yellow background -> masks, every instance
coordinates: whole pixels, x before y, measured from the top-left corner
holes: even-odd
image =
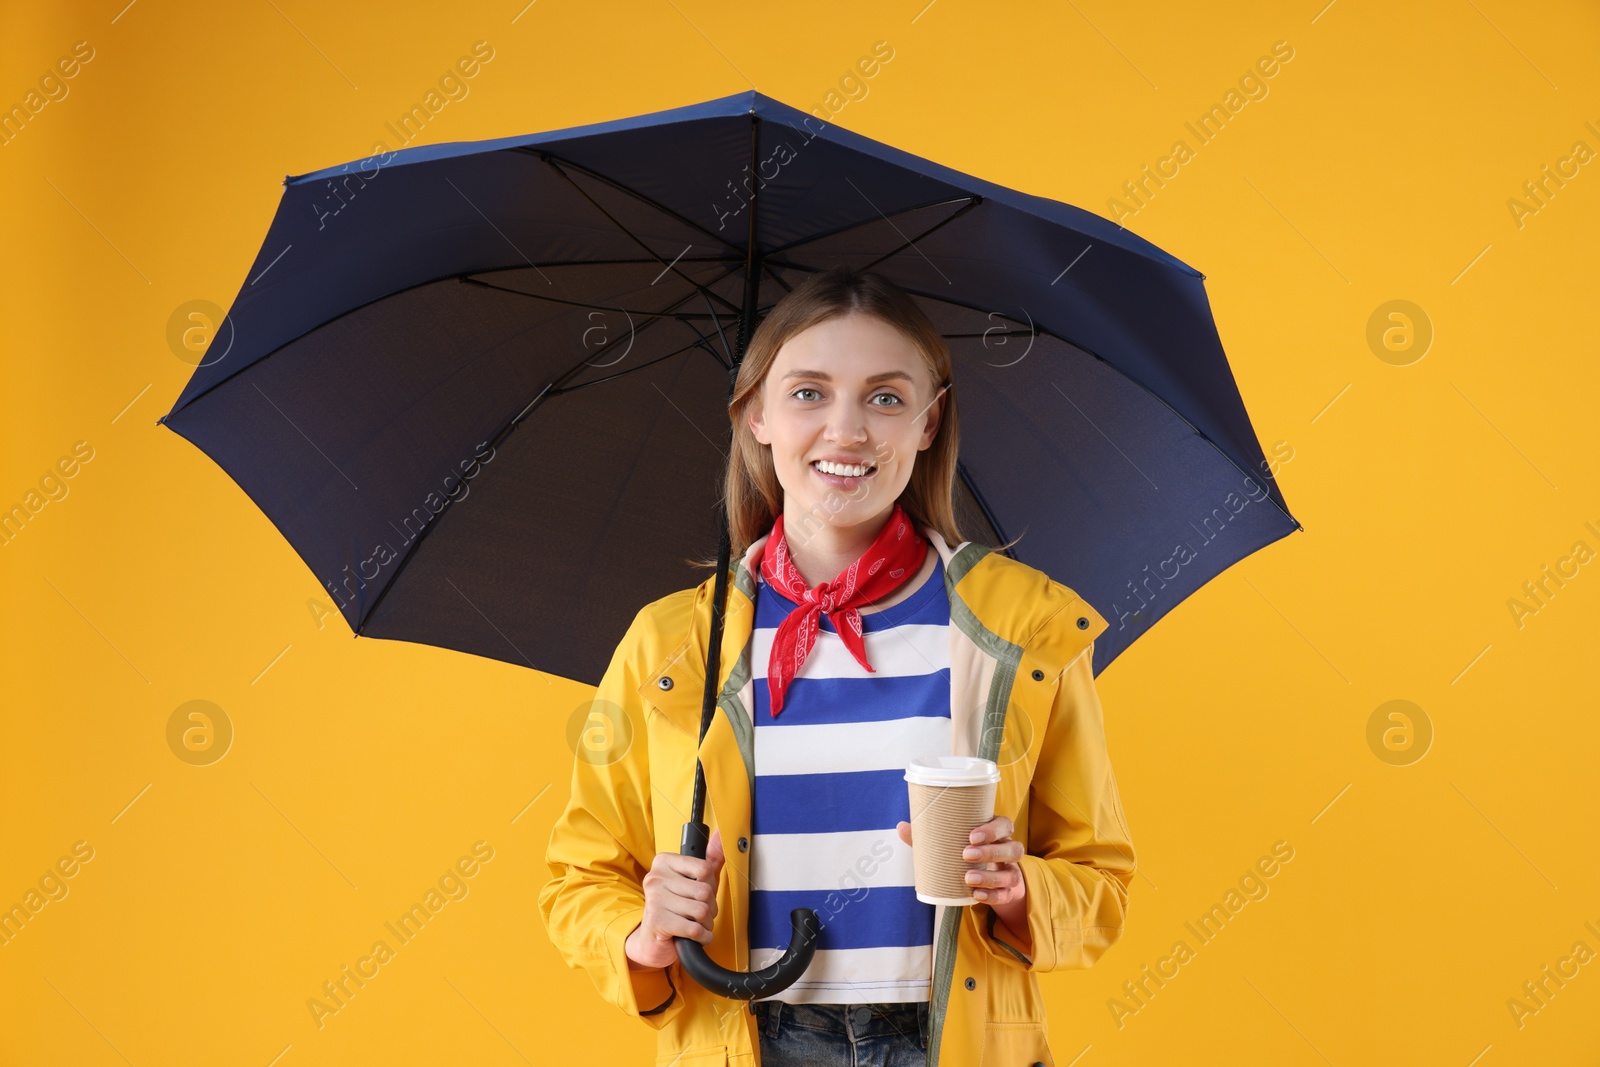
[[[1600,162],[1591,162],[1519,227],[1506,203],[1581,140],[1600,151],[1599,12],[1576,2],[1524,8],[1503,0],[1268,5],[883,3],[790,7],[708,1],[334,6],[291,0],[226,5],[110,2],[11,6],[0,34],[0,104],[16,102],[80,39],[96,56],[0,155],[4,347],[0,508],[19,503],[80,439],[95,454],[1,553],[4,674],[0,744],[0,906],[16,902],[81,839],[95,854],[0,956],[0,1063],[18,1064],[650,1063],[654,1032],[621,1016],[557,958],[535,911],[546,841],[570,774],[565,722],[588,692],[579,684],[427,646],[353,638],[305,566],[239,489],[195,447],[158,425],[192,370],[167,344],[168,318],[188,300],[230,304],[277,208],[284,177],[362,157],[480,39],[495,56],[413,143],[473,140],[602,121],[756,88],[804,110],[820,107],[847,68],[883,39],[895,55],[834,122],[969,173],[1096,210],[1158,159],[1280,39],[1295,57],[1126,224],[1205,273],[1222,339],[1263,446],[1293,449],[1278,475],[1305,530],[1256,553],[1183,604],[1099,678],[1112,754],[1141,863],[1125,936],[1092,970],[1043,975],[1054,1055],[1061,1064],[1592,1064],[1600,1054],[1600,957],[1518,1025],[1506,1003],[1600,928],[1596,681],[1600,564],[1589,562],[1519,628],[1507,603],[1581,541],[1600,551],[1594,317]],[[456,900],[319,1029],[306,1005],[480,839],[494,850]],[[227,757],[205,768],[179,762],[165,739],[173,710],[196,698],[218,704],[237,730]],[[1422,760],[1395,767],[1368,748],[1367,721],[1387,700],[1413,701],[1435,732]],[[1396,367],[1367,344],[1368,318],[1396,298],[1419,305],[1436,333],[1424,358]],[[1210,945],[1185,930],[1280,840],[1295,854]],[[1196,956],[1120,1026],[1107,1003],[1182,938]]]

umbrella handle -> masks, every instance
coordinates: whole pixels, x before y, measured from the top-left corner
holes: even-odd
[[[770,996],[787,988],[804,973],[813,958],[821,925],[815,912],[808,908],[796,908],[791,911],[791,941],[781,957],[771,965],[758,971],[740,972],[724,968],[710,959],[703,945],[696,940],[681,936],[675,938],[677,953],[685,971],[701,986],[727,999],[754,1000]],[[680,854],[704,859],[709,837],[708,827],[704,823],[689,822],[684,825]]]

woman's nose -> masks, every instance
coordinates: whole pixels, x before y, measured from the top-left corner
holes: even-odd
[[[850,405],[837,405],[828,417],[825,429],[825,436],[828,440],[838,442],[858,442],[866,438],[866,423],[861,413]]]

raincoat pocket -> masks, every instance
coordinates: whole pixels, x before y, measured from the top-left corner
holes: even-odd
[[[1054,1067],[1054,1061],[1050,1054],[1043,1023],[1021,1022],[991,1022],[986,1024],[982,1064],[1013,1065],[1020,1067],[1033,1067],[1038,1064]]]
[[[728,1062],[728,1052],[726,1044],[716,1046],[704,1046],[668,1055],[658,1056],[655,1061],[656,1067],[725,1067]]]

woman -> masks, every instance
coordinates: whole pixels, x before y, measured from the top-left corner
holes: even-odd
[[[1136,861],[1107,752],[1092,670],[1092,643],[1108,624],[1088,603],[1041,572],[958,536],[952,504],[958,437],[949,351],[935,327],[905,292],[874,273],[837,268],[809,278],[776,304],[752,335],[729,407],[735,438],[724,484],[736,564],[728,586],[717,715],[697,751],[714,577],[643,607],[619,645],[597,693],[590,718],[611,740],[575,761],[571,799],[552,830],[539,908],[553,942],[571,966],[585,968],[605,998],[658,1030],[658,1064],[899,1064],[1050,1063],[1038,972],[1091,966],[1121,934]],[[966,856],[977,903],[963,907],[921,904],[913,893],[905,766],[912,757],[942,754],[985,756],[1001,766],[993,819],[974,830]],[[683,975],[674,937],[695,938],[720,965],[744,972],[771,964],[789,941],[788,911],[810,906],[824,922],[814,959],[795,984],[757,1003],[719,999]],[[706,777],[705,822],[714,828],[705,860],[677,854],[698,756]]]

